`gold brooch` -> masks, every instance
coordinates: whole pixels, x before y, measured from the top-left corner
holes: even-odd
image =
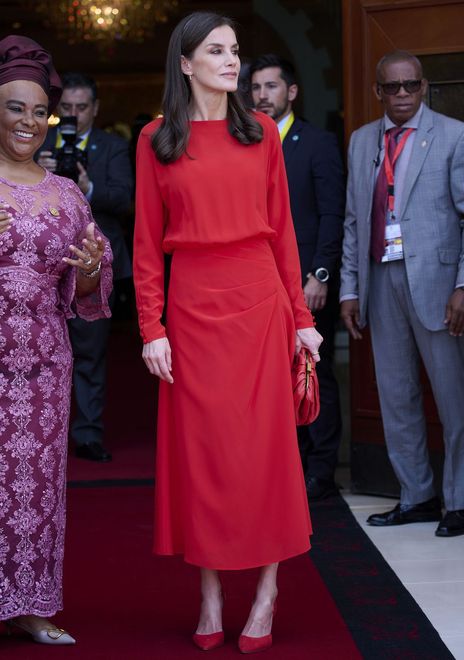
[[[51,214],[52,215],[56,217],[59,216],[59,210],[54,207],[50,207],[49,210]]]

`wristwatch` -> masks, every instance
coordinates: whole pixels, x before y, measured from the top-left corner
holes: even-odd
[[[323,283],[327,283],[329,279],[329,272],[326,268],[322,267],[319,267],[313,272],[314,276],[319,282]]]

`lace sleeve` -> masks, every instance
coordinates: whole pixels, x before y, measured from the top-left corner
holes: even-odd
[[[95,233],[103,238],[105,247],[101,263],[100,281],[96,290],[90,294],[83,297],[76,296],[76,279],[77,273],[75,267],[68,267],[64,273],[60,287],[61,305],[67,319],[78,316],[88,321],[96,320],[102,318],[109,318],[111,314],[108,301],[113,288],[112,266],[112,254],[109,242],[96,224]],[[82,221],[79,232],[75,239],[76,245],[80,244],[86,228],[89,223],[94,221],[87,201],[83,197],[79,202],[82,208]]]

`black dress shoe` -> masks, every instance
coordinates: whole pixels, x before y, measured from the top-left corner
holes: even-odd
[[[339,490],[335,483],[332,479],[324,479],[316,477],[306,477],[305,482],[308,498],[313,501],[320,500],[335,496],[339,494]]]
[[[452,537],[462,535],[464,534],[464,511],[462,508],[461,510],[447,511],[438,526],[435,535],[441,537]]]
[[[367,518],[367,524],[374,526],[390,526],[397,525],[420,522],[432,522],[441,520],[441,504],[439,498],[435,497],[425,502],[414,505],[409,505],[397,504],[393,510],[383,513],[373,514]]]
[[[108,462],[112,460],[111,454],[98,442],[94,441],[94,442],[87,443],[79,445],[76,448],[75,453],[77,457],[98,462]]]

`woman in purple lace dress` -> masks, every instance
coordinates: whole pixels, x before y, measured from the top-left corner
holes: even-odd
[[[111,254],[107,242],[95,230],[87,201],[73,182],[45,171],[32,158],[45,139],[48,114],[61,96],[60,82],[48,54],[38,44],[24,37],[14,36],[0,40],[0,619],[29,633],[35,641],[50,644],[73,644],[75,639],[46,620],[62,608],[62,578],[65,523],[65,501],[67,438],[71,383],[72,357],[66,321],[77,313],[88,321],[110,315],[107,300],[112,285]]]

